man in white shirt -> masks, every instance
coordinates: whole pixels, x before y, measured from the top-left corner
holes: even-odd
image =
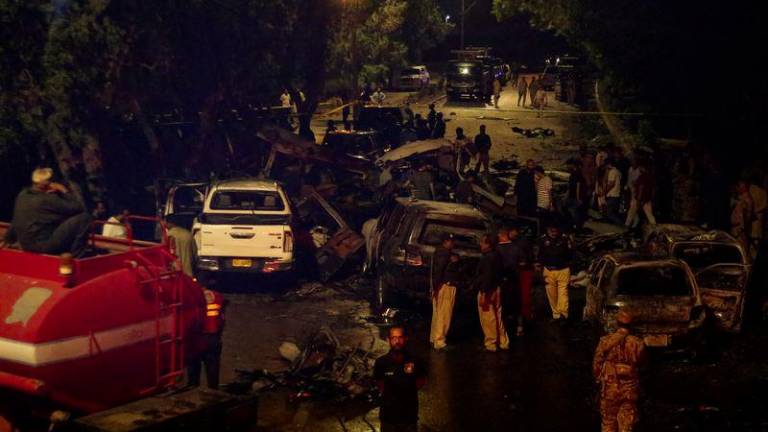
[[[624,221],[619,215],[619,211],[621,199],[621,173],[614,165],[614,161],[609,158],[605,160],[606,178],[605,192],[607,217],[613,224],[623,225]]]
[[[373,103],[379,106],[381,106],[386,98],[386,96],[382,90],[381,88],[377,88],[377,90],[372,94],[370,98]]]
[[[284,90],[280,97],[281,106],[284,107],[291,107],[292,105],[291,97],[287,89],[284,89]]]
[[[545,174],[544,169],[540,166],[536,166],[534,169],[534,178],[536,183],[537,197],[537,214],[542,224],[549,224],[551,217],[551,211],[553,210],[552,193],[553,183],[551,178]]]
[[[104,225],[102,231],[102,236],[107,237],[125,239],[127,238],[127,230],[126,225],[127,217],[130,213],[127,209],[123,209],[119,214],[110,217]]]

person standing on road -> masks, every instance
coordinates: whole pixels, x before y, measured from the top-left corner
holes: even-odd
[[[204,289],[204,295],[206,303],[206,315],[203,322],[202,337],[199,341],[200,345],[196,356],[189,358],[187,371],[188,377],[188,385],[193,386],[199,386],[200,382],[201,371],[205,366],[206,383],[208,388],[215,389],[219,387],[221,356],[223,346],[222,337],[225,323],[224,312],[226,301],[222,295],[211,290]]]
[[[548,224],[552,217],[553,203],[552,196],[553,182],[551,178],[545,174],[543,167],[537,165],[534,169],[536,188],[536,212],[541,223],[544,225]]]
[[[483,255],[478,265],[477,271],[474,282],[474,287],[478,292],[477,296],[479,320],[484,334],[484,346],[486,351],[494,352],[500,349],[505,350],[509,348],[509,342],[503,319],[500,292],[501,275],[503,270],[501,258],[494,248],[492,235],[484,235],[480,242],[480,248]]]
[[[642,209],[650,225],[656,225],[656,220],[653,211],[652,203],[655,195],[656,186],[654,177],[649,168],[645,164],[638,167],[640,172],[630,189],[632,192],[632,196],[625,224],[626,228],[636,228],[639,222],[638,210]]]
[[[532,288],[534,276],[533,261],[533,252],[530,242],[526,239],[520,236],[520,229],[516,225],[509,228],[509,236],[511,243],[517,250],[517,275],[518,277],[516,289],[517,293],[517,308],[516,312],[517,318],[517,327],[516,332],[517,336],[523,336],[525,324],[533,320],[532,294]]]
[[[428,126],[430,132],[434,130],[437,122],[437,113],[435,109],[435,104],[431,103],[428,107],[429,109],[427,117],[427,128]]]
[[[489,174],[489,163],[490,159],[489,154],[492,144],[491,138],[486,132],[486,127],[484,124],[479,127],[480,132],[475,137],[474,142],[478,158],[474,171],[478,173],[480,172],[480,167],[482,164],[485,174]]]
[[[525,166],[519,170],[516,180],[514,190],[516,197],[518,215],[529,216],[535,216],[537,205],[537,191],[535,170],[537,165],[533,159],[528,159]]]
[[[623,225],[624,221],[620,216],[621,192],[621,180],[622,176],[620,171],[615,166],[615,161],[610,158],[605,160],[605,190],[605,197],[607,216],[612,223],[619,225]]]
[[[418,432],[418,414],[419,410],[418,391],[423,388],[426,383],[427,374],[423,363],[408,352],[405,348],[407,337],[404,327],[396,326],[389,329],[389,337],[390,351],[376,360],[373,374],[381,394],[381,404],[379,416],[381,424],[380,432]]]
[[[458,172],[463,175],[471,160],[474,156],[473,148],[474,144],[464,133],[463,128],[459,127],[456,130],[456,137],[454,141],[454,147],[458,160]],[[468,145],[472,142],[472,146]]]
[[[192,233],[181,225],[180,218],[175,214],[169,214],[166,218],[166,224],[168,228],[168,237],[171,242],[173,254],[178,258],[180,263],[182,272],[190,277],[194,277],[194,268],[193,264],[194,258],[194,239]]]
[[[454,237],[450,234],[445,234],[442,239],[441,245],[437,247],[433,255],[431,267],[432,314],[430,337],[430,342],[435,350],[443,350],[446,346],[446,337],[450,327],[452,315],[460,273],[458,267],[458,256],[452,252],[455,245]]]
[[[15,201],[12,222],[0,244],[0,248],[19,242],[23,251],[55,255],[70,253],[76,258],[83,256],[87,249],[88,236],[92,219],[80,201],[62,184],[52,181],[53,173],[52,168],[37,168],[32,173],[32,186],[21,191]]]
[[[539,91],[539,83],[537,80],[536,76],[533,76],[530,83],[528,87],[530,103],[533,108],[537,108],[535,103],[538,91]]]
[[[502,90],[502,86],[500,80],[496,77],[493,82],[493,90],[494,106],[497,110],[499,107],[499,102],[501,95]]]
[[[570,267],[573,256],[573,247],[570,238],[562,234],[558,226],[550,223],[544,236],[539,240],[536,266],[538,270],[542,270],[545,281],[547,298],[552,312],[552,319],[557,320],[568,320],[569,306],[568,287],[570,279]]]
[[[501,299],[502,307],[506,312],[507,316],[511,318],[515,302],[515,291],[517,283],[518,251],[517,247],[512,243],[509,233],[510,231],[508,227],[501,227],[497,233],[497,241],[496,250],[501,259],[503,271],[501,277]]]
[[[568,191],[566,207],[570,216],[572,227],[575,231],[581,230],[586,220],[587,212],[587,186],[582,174],[580,161],[572,158],[568,163],[569,172]]]
[[[525,107],[527,97],[528,89],[528,83],[525,77],[520,76],[517,86],[518,96],[517,107]]]
[[[443,118],[444,117],[442,112],[437,113],[437,117],[435,125],[431,133],[431,138],[434,139],[444,138],[446,131],[446,124]]]
[[[616,316],[616,321],[618,328],[614,333],[601,337],[595,352],[592,368],[594,378],[600,387],[600,400],[601,428],[602,432],[631,432],[638,420],[638,414],[637,403],[639,396],[640,381],[639,376],[639,368],[645,360],[646,350],[642,339],[631,334],[629,327],[633,318],[626,312],[621,309]]]

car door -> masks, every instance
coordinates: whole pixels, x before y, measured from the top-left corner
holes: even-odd
[[[591,265],[589,272],[590,275],[586,290],[586,302],[583,313],[583,319],[588,320],[592,320],[597,318],[599,309],[601,311],[602,303],[602,299],[598,292],[599,290],[601,276],[607,260],[602,257]]]
[[[716,321],[724,330],[734,332],[740,331],[743,317],[746,292],[749,280],[749,269],[748,265],[731,263],[715,264],[696,272],[696,280],[700,290],[703,303],[712,313]]]
[[[163,217],[173,214],[178,217],[184,228],[191,229],[194,219],[202,212],[208,185],[207,183],[190,183],[188,184],[180,184],[172,186],[168,191],[167,197],[163,211]]]

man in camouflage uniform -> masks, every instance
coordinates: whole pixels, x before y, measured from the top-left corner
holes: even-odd
[[[645,346],[643,340],[635,336],[629,334],[629,326],[631,322],[631,317],[626,311],[619,311],[616,318],[618,328],[616,332],[602,337],[597,347],[593,362],[593,374],[600,387],[600,408],[602,420],[601,425],[602,432],[631,432],[638,419],[637,404],[639,393],[639,373],[638,368],[645,356]]]

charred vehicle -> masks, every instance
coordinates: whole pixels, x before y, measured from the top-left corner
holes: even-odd
[[[366,238],[370,259],[369,268],[375,268],[377,276],[377,299],[379,306],[392,302],[396,295],[403,295],[410,298],[427,298],[429,291],[429,283],[432,255],[445,234],[453,234],[456,245],[454,251],[459,257],[468,279],[474,275],[480,256],[479,243],[482,235],[490,230],[491,222],[483,213],[473,207],[466,205],[432,201],[411,200],[404,198],[397,198],[385,206]]]
[[[704,340],[703,327],[706,315],[697,283],[689,266],[683,261],[673,258],[659,258],[637,253],[626,252],[605,255],[594,262],[590,268],[586,294],[586,305],[584,309],[584,319],[598,323],[607,333],[616,329],[615,316],[619,309],[627,310],[633,317],[633,331],[645,340],[646,346],[670,349],[692,349],[695,354],[702,346]]]
[[[338,130],[327,133],[322,144],[329,148],[333,154],[344,155],[362,159],[369,161],[373,161],[390,149],[390,145],[383,140],[381,134],[375,131],[354,131]]]
[[[722,231],[707,231],[695,226],[672,224],[661,224],[646,229],[644,233],[644,243],[650,252],[656,255],[665,255],[685,261],[694,272],[704,303],[711,311],[718,325],[724,330],[738,332],[741,328],[751,270],[748,256],[735,238]]]

